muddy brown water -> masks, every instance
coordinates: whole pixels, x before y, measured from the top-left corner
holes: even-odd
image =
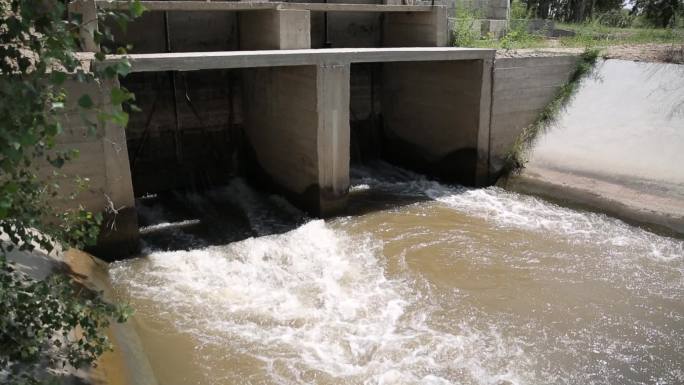
[[[656,235],[603,215],[572,210],[497,188],[468,189],[431,182],[417,175],[382,164],[354,170],[351,205],[354,214],[326,221],[309,219],[280,198],[256,193],[239,180],[210,194],[176,197],[190,208],[181,212],[157,201],[141,202],[146,253],[138,258],[113,264],[109,272],[119,296],[137,308],[135,324],[159,384],[680,384],[684,383],[684,241]],[[221,215],[226,210],[236,215]]]

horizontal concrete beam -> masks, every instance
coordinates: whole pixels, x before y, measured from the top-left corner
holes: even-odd
[[[348,64],[355,63],[386,62],[472,60],[494,59],[495,50],[488,49],[434,47],[432,48],[350,48],[328,49],[274,50],[170,53],[136,54],[123,56],[115,55],[108,55],[104,63],[94,63],[100,65],[108,65],[123,58],[127,58],[132,66],[131,72],[178,71],[188,71],[212,69],[247,68],[306,65]]]
[[[148,11],[241,11],[264,10],[307,10],[317,12],[428,12],[434,8],[429,5],[396,5],[374,4],[310,3],[259,2],[241,1],[197,1],[190,0],[186,1],[141,1]],[[129,1],[118,1],[96,0],[96,6],[102,9],[128,9]]]

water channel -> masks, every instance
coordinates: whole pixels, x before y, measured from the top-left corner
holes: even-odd
[[[472,189],[444,185],[383,163],[370,166],[354,168],[349,215],[325,221],[309,218],[279,197],[257,192],[238,179],[225,187],[206,193],[146,197],[139,204],[145,251],[141,257],[112,264],[109,272],[118,295],[136,308],[134,323],[159,384],[492,384],[684,384],[684,240],[660,236],[601,214],[573,210],[498,188]]]

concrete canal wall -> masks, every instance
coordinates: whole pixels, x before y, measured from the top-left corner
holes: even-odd
[[[105,215],[98,246],[96,251],[106,255],[107,251],[116,250],[125,254],[137,250],[138,230],[125,129],[109,121],[104,124],[98,124],[96,131],[92,134],[84,119],[97,123],[96,109],[106,113],[117,107],[112,105],[110,99],[110,91],[113,84],[81,83],[74,81],[66,81],[65,90],[69,96],[65,112],[61,118],[65,131],[57,137],[56,151],[78,150],[78,157],[66,163],[59,171],[67,181],[60,184],[64,187],[52,205],[70,208],[83,207],[94,212],[101,212]],[[90,95],[95,107],[85,113],[75,102],[84,94]],[[78,192],[73,182],[75,176],[88,181],[86,190]],[[45,165],[41,170],[46,179],[51,179],[54,169],[51,165]],[[70,195],[79,192],[75,200],[68,199]]]
[[[493,73],[492,100],[490,142],[490,170],[492,177],[496,177],[504,165],[504,158],[520,133],[521,129],[533,123],[539,113],[552,99],[562,85],[566,83],[576,67],[578,58],[575,54],[567,56],[502,58],[496,60]]]
[[[620,60],[608,60],[599,64],[595,76],[584,80],[578,92],[554,125],[539,139],[530,155],[529,163],[521,175],[510,180],[507,185],[518,191],[536,194],[559,201],[607,213],[633,223],[642,224],[667,233],[684,235],[684,115],[684,65],[657,63],[643,63]]]

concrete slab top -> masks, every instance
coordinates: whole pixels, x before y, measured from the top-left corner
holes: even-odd
[[[305,10],[323,12],[341,11],[346,12],[428,12],[438,6],[424,5],[402,5],[366,4],[320,3],[259,2],[241,1],[207,1],[187,0],[183,1],[173,0],[171,1],[141,1],[147,10],[152,11],[244,11],[267,10]],[[112,1],[104,0],[96,0],[96,6],[102,9],[126,9],[130,6],[128,1],[116,0]]]
[[[124,58],[128,59],[131,65],[131,72],[178,71],[187,71],[212,69],[246,68],[309,65],[344,65],[354,63],[385,62],[413,62],[494,59],[495,49],[436,47],[417,47],[415,48],[345,48],[323,49],[236,51],[169,53],[138,54],[123,55],[108,55],[103,63],[93,63],[97,65],[107,65]]]

